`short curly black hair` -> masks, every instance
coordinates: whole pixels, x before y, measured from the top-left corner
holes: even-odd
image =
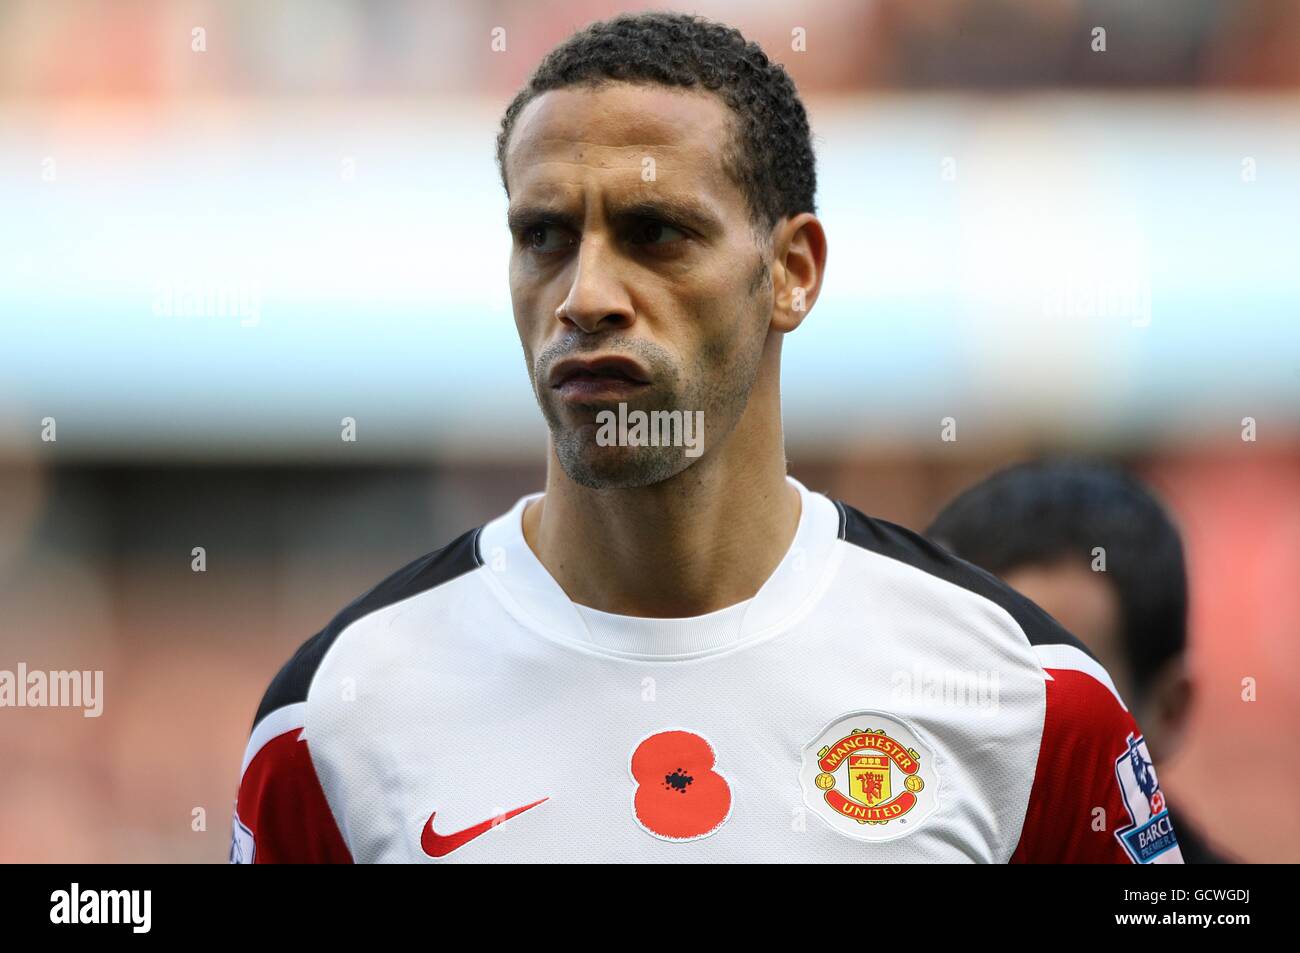
[[[591,24],[549,52],[506,110],[496,142],[496,159],[507,195],[510,191],[505,169],[505,152],[517,117],[527,104],[545,92],[575,86],[599,86],[614,80],[710,90],[719,95],[737,117],[730,146],[724,152],[725,169],[747,197],[751,220],[756,229],[769,231],[782,217],[815,211],[815,162],[808,119],[795,85],[780,63],[772,62],[757,44],[747,40],[737,29],[702,17],[678,13],[650,12],[622,15]]]

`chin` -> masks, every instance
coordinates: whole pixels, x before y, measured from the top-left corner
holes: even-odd
[[[625,489],[645,487],[663,482],[679,474],[698,459],[687,457],[678,447],[648,447],[598,446],[592,433],[555,435],[556,455],[564,472],[574,482],[590,489]]]

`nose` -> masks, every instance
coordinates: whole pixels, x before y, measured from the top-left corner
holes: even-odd
[[[564,302],[556,309],[555,316],[563,324],[577,328],[587,333],[627,328],[634,320],[634,312],[625,288],[619,278],[619,266],[613,251],[605,247],[602,240],[584,235],[575,259],[573,280]]]

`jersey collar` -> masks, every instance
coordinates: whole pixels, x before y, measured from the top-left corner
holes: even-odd
[[[647,660],[686,659],[728,651],[777,634],[790,628],[812,608],[829,584],[843,549],[835,545],[840,535],[841,515],[838,506],[824,495],[807,490],[801,483],[787,476],[802,498],[800,518],[792,543],[771,576],[738,614],[734,606],[701,616],[684,619],[648,619],[600,613],[600,632],[592,632],[578,609],[530,549],[522,534],[522,516],[527,503],[543,495],[539,492],[521,497],[508,512],[485,525],[480,532],[479,551],[488,584],[517,622],[545,637],[588,651],[618,657]]]

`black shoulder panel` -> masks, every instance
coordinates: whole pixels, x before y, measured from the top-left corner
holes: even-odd
[[[950,553],[923,535],[891,522],[868,516],[836,499],[841,515],[841,538],[855,545],[887,557],[895,559],[982,596],[1005,609],[1021,628],[1031,645],[1064,644],[1073,646],[1095,659],[1094,653],[1036,604],[987,571]]]
[[[396,571],[341,610],[326,627],[302,644],[271,682],[257,711],[254,726],[270,712],[287,705],[305,701],[310,684],[325,654],[342,631],[354,622],[387,606],[450,581],[482,565],[478,547],[479,527],[464,534],[441,549],[421,557]]]

